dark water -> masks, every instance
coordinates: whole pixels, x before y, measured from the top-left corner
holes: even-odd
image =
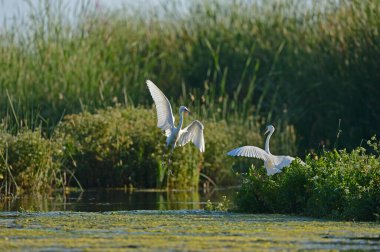
[[[2,200],[0,204],[0,211],[84,211],[89,212],[110,211],[133,210],[187,210],[204,209],[208,200],[214,203],[223,201],[223,195],[232,202],[237,189],[235,188],[229,188],[227,189],[216,189],[208,193],[198,192],[190,192],[176,191],[170,192],[134,191],[110,189],[94,190],[87,190],[83,192],[71,192],[67,194],[60,193],[56,193],[48,195],[44,194],[36,194]]]

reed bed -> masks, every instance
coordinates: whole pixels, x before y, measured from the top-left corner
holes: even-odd
[[[332,146],[335,142],[338,125],[342,131],[339,140],[340,146],[351,147],[359,145],[362,138],[368,138],[380,131],[379,98],[380,71],[378,66],[379,50],[380,4],[376,0],[331,2],[327,1],[313,1],[307,5],[302,1],[288,1],[254,3],[247,1],[195,1],[185,7],[174,3],[168,3],[160,8],[143,10],[126,8],[114,11],[92,8],[91,3],[79,5],[71,14],[75,21],[67,20],[63,3],[44,1],[31,11],[29,18],[1,31],[0,86],[3,90],[8,90],[18,115],[30,116],[37,113],[49,127],[56,124],[63,115],[112,106],[117,103],[141,105],[151,105],[151,100],[144,84],[146,79],[151,79],[161,87],[169,97],[178,97],[172,102],[190,104],[200,117],[237,121],[249,125],[256,118],[262,119],[262,124],[284,122],[295,126],[301,145],[300,154],[306,148],[316,149],[321,145]],[[5,115],[9,108],[5,93],[0,95],[1,114]]]

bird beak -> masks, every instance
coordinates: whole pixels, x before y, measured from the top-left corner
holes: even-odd
[[[264,134],[264,135],[268,133],[269,133],[270,130],[267,128]]]
[[[189,115],[192,113],[188,110],[186,110],[185,113],[187,113]]]

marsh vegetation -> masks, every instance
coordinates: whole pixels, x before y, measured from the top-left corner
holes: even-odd
[[[185,13],[174,3],[159,10],[141,11],[134,9],[111,11],[83,6],[78,9],[75,23],[67,21],[60,2],[41,2],[40,8],[32,8],[28,19],[0,31],[0,94],[0,115],[2,119],[0,134],[0,195],[6,195],[34,191],[47,191],[68,186],[81,187],[125,187],[197,190],[199,184],[213,182],[220,186],[244,183],[237,201],[240,210],[255,212],[276,212],[295,213],[351,219],[378,220],[380,206],[379,153],[372,147],[361,145],[362,139],[368,139],[380,131],[379,82],[380,4],[377,0],[325,2],[316,1],[306,7],[299,1],[266,1],[260,4],[247,1],[193,1]],[[171,170],[174,176],[166,176],[168,168],[162,166],[163,136],[156,127],[155,114],[145,83],[146,79],[153,79],[172,100],[173,107],[185,104],[205,124],[206,152],[202,155],[191,145],[175,151]],[[270,123],[276,125],[277,133],[271,144],[275,153],[306,156],[307,167],[292,166],[283,173],[269,178],[263,176],[261,168],[247,170],[251,162],[244,159],[234,160],[224,155],[230,149],[247,144],[261,146],[263,128]],[[244,174],[242,179],[235,173]]]
[[[244,179],[237,198],[238,209],[248,212],[257,213],[295,213],[309,216],[353,220],[364,220],[379,221],[380,215],[380,142],[374,138],[367,142],[367,150],[361,147],[349,152],[345,150],[339,151],[327,151],[319,155],[309,155],[306,159],[306,166],[298,164],[293,164],[282,173],[271,177],[266,176],[264,169],[252,167],[247,174],[244,174]]]

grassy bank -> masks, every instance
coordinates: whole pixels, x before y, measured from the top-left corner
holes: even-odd
[[[340,1],[336,3],[322,3],[316,1],[306,6],[300,1],[265,1],[259,5],[241,1],[221,1],[192,2],[186,12],[174,3],[152,10],[125,9],[110,12],[105,9],[95,9],[90,6],[75,9],[76,22],[69,22],[59,2],[42,4],[40,8],[33,9],[29,18],[22,23],[1,31],[0,86],[2,90],[8,89],[17,113],[24,118],[39,114],[49,126],[55,125],[63,115],[87,110],[92,111],[119,103],[150,105],[151,101],[144,84],[146,79],[152,79],[171,97],[180,97],[174,102],[188,104],[201,117],[245,122],[259,115],[265,122],[286,121],[296,126],[302,148],[316,148],[320,145],[331,145],[335,142],[339,119],[343,119],[339,128],[343,130],[339,140],[340,146],[351,147],[359,145],[362,138],[367,138],[380,131],[379,94],[380,73],[378,64],[380,37],[380,4],[377,0],[355,1]],[[8,100],[5,93],[0,93],[0,109],[6,114]]]
[[[361,147],[349,152],[345,150],[324,152],[320,155],[309,155],[306,161],[306,166],[295,164],[285,169],[283,173],[268,177],[263,168],[251,168],[249,173],[245,174],[242,187],[237,198],[238,210],[256,213],[292,213],[318,217],[325,217],[350,220],[375,220],[379,221],[380,213],[380,142],[374,138],[368,142],[368,150]]]

